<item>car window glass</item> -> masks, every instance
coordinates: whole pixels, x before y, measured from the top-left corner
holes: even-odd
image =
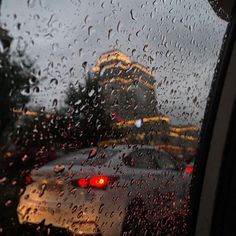
[[[222,46],[227,38],[226,31],[228,23],[217,15],[207,0],[127,0],[1,0],[0,6],[0,213],[0,234],[5,235],[84,235],[179,235],[183,236],[187,234],[189,191],[194,163],[196,159],[203,119],[219,57]]]
[[[130,153],[129,155],[124,158],[124,162],[127,166],[135,168],[148,169],[157,169],[158,167],[154,156],[151,150],[147,149],[141,149],[141,150]]]
[[[112,150],[106,150],[94,148],[90,149],[84,150],[78,152],[68,153],[61,154],[62,158],[54,160],[53,162],[50,162],[50,165],[59,164],[59,163],[64,165],[70,163],[72,160],[74,164],[79,165],[92,165],[96,166],[97,165],[101,165],[105,163],[115,155],[117,154],[117,152]],[[65,157],[66,155],[66,159]]]
[[[155,161],[161,170],[162,169],[176,169],[176,167],[175,163],[172,159],[171,156],[165,153],[156,151],[152,151],[154,152],[152,154],[155,160]]]

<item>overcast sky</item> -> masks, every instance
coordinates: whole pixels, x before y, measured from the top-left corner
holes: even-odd
[[[54,99],[58,100],[58,106],[63,103],[65,91],[69,83],[81,80],[84,70],[82,66],[83,61],[88,61],[87,71],[95,64],[97,58],[103,53],[113,49],[119,49],[133,60],[142,64],[155,72],[156,84],[156,92],[159,110],[170,117],[173,124],[194,124],[199,125],[202,118],[213,76],[214,70],[222,43],[227,24],[216,15],[206,0],[118,0],[23,0],[3,0],[1,12],[1,23],[3,27],[8,29],[14,38],[12,52],[19,50],[25,50],[26,54],[35,62],[35,67],[41,70],[41,77],[48,77],[41,84],[39,93],[32,91],[33,98],[31,104],[38,106],[44,106],[48,109],[52,108]],[[56,78],[58,84],[54,83]]]

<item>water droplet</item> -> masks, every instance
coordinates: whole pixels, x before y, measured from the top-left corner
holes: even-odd
[[[92,31],[93,27],[94,26],[89,26],[88,29],[88,35],[91,36]]]
[[[112,29],[109,29],[108,34],[108,39],[110,39],[112,31]]]
[[[7,179],[8,178],[4,177],[0,179],[0,184],[4,183],[4,181],[5,183]]]
[[[72,213],[75,213],[78,207],[77,206],[76,204],[72,209]]]
[[[84,61],[82,64],[83,69],[86,70],[86,67],[88,63],[86,62],[88,61]]]
[[[33,88],[33,92],[39,93],[38,92],[40,91],[38,86],[37,86]]]
[[[56,107],[58,103],[58,100],[56,99],[54,99],[52,105],[54,107]]]
[[[96,156],[97,154],[97,148],[92,148],[89,154],[89,157],[87,158],[92,158]]]
[[[130,10],[131,19],[135,21],[137,20],[135,19],[133,10]]]
[[[12,205],[12,201],[10,200],[9,200],[5,202],[5,207],[10,207]]]
[[[91,97],[94,95],[95,91],[93,88],[91,91],[90,90],[88,94],[90,98]]]
[[[58,80],[55,78],[54,78],[50,80],[50,84],[53,84],[53,82],[56,86],[58,84]]]
[[[78,220],[79,219],[83,216],[83,211],[80,211],[77,216]]]
[[[56,173],[60,173],[64,171],[65,170],[65,166],[63,165],[56,165],[53,167],[53,171]]]
[[[104,208],[104,204],[102,203],[99,208],[98,213],[101,214]]]
[[[41,191],[39,193],[39,197],[42,197],[44,195],[46,188],[46,184],[42,184],[41,187]]]

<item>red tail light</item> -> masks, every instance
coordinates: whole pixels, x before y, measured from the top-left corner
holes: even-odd
[[[188,173],[192,173],[193,171],[193,167],[191,167],[187,166],[186,168],[185,166],[185,172]]]
[[[89,179],[89,185],[92,187],[101,188],[105,188],[107,185],[108,181],[108,177],[106,176],[96,176]]]
[[[83,188],[90,187],[97,188],[101,188],[105,189],[110,181],[110,183],[112,183],[120,178],[116,176],[94,176],[90,178],[81,178],[75,181],[72,181],[72,183],[78,187]]]
[[[30,176],[26,176],[25,179],[25,184],[28,185],[32,183],[33,181],[33,180]]]

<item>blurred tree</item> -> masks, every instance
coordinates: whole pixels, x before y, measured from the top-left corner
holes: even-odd
[[[26,104],[29,102],[29,94],[31,85],[36,85],[36,78],[28,72],[30,68],[25,65],[24,66],[16,63],[10,57],[9,50],[11,39],[7,34],[5,30],[0,29],[0,41],[1,45],[0,60],[0,115],[1,113],[0,120],[0,129],[1,137],[0,144],[6,141],[6,137],[2,133],[7,130],[9,134],[9,129],[11,130],[14,126],[17,116],[13,111],[13,108],[24,109]]]
[[[12,39],[8,34],[6,30],[0,28],[0,168],[0,175],[15,176],[17,172],[21,169],[21,159],[24,155],[25,151],[23,146],[18,145],[15,139],[11,139],[12,135],[16,130],[16,126],[19,121],[19,112],[26,110],[26,105],[30,99],[30,90],[32,86],[37,86],[38,82],[34,76],[29,72],[33,64],[25,61],[23,56],[21,62],[13,61],[10,51],[10,47]],[[16,139],[20,139],[19,135]]]
[[[105,140],[112,136],[114,137],[114,133],[112,125],[112,119],[109,113],[105,112],[105,101],[103,96],[102,87],[99,85],[97,80],[88,78],[84,86],[80,85],[77,87],[71,83],[66,93],[66,109],[62,107],[59,112],[50,115],[46,113],[37,112],[38,116],[23,116],[18,122],[17,129],[13,132],[12,139],[16,145],[29,149],[41,149],[43,148],[47,150],[53,149],[74,148],[82,148],[97,145],[99,141]]]

